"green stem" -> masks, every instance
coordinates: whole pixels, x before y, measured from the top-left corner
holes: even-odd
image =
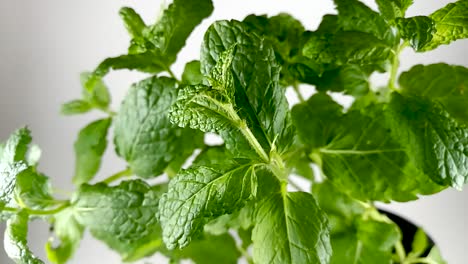
[[[396,85],[395,85],[397,77],[399,67],[400,63],[399,57],[401,52],[408,44],[407,42],[404,42],[400,45],[398,45],[395,47],[394,54],[395,52],[394,56],[391,69],[390,76],[389,80],[388,85],[389,88],[396,91],[397,89]]]
[[[411,259],[405,260],[404,264],[438,264],[438,262],[432,260],[427,258],[413,258],[415,259]]]
[[[395,245],[395,249],[399,259],[400,259],[400,263],[405,263],[406,255],[406,254],[405,250],[401,241],[398,241]]]
[[[306,101],[302,94],[301,93],[299,88],[299,84],[298,83],[294,83],[293,86],[293,88],[295,92],[296,93],[298,98],[301,103],[305,102]]]
[[[170,76],[172,78],[179,84],[181,84],[181,82],[175,75],[173,71],[169,68],[166,69],[167,72]]]
[[[242,255],[243,256],[244,256],[249,264],[254,264],[253,260],[249,253],[248,254],[247,250],[242,247],[243,246],[237,245],[238,252],[239,251]]]
[[[306,192],[306,190],[305,190],[300,186],[296,183],[290,179],[288,179],[288,183],[296,189],[297,191]]]
[[[124,170],[114,174],[102,181],[103,182],[107,184],[109,184],[120,179],[124,177],[127,177],[132,175],[132,172],[130,168],[128,168]]]
[[[109,108],[105,109],[100,109],[101,111],[107,114],[111,117],[114,117],[117,113]]]
[[[5,207],[2,209],[3,211],[19,213],[17,212],[25,210],[29,215],[52,215],[57,213],[61,211],[70,206],[70,202],[68,201],[66,201],[60,206],[54,209],[48,210],[37,210],[26,208],[17,208]]]

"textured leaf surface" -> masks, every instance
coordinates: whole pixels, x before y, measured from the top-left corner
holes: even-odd
[[[442,63],[428,65],[417,65],[413,67],[408,71],[401,74],[399,81],[403,93],[408,95],[419,96],[442,103],[446,110],[455,118],[462,122],[468,124],[468,110],[467,106],[468,98],[468,93],[465,92],[468,87],[468,69],[462,66],[450,65]]]
[[[120,110],[115,119],[115,140],[117,154],[122,157],[128,162],[130,167],[135,174],[142,177],[148,177],[160,175],[172,160],[186,150],[193,150],[199,144],[202,139],[200,135],[191,130],[176,127],[170,123],[168,115],[169,109],[176,99],[175,81],[171,79],[163,77],[151,77],[133,85],[123,102]],[[190,144],[180,145],[188,141],[180,139],[189,135],[193,135],[193,140]]]
[[[380,12],[385,19],[389,21],[393,21],[395,18],[404,17],[405,17],[405,13],[408,8],[413,4],[413,0],[376,0]]]
[[[436,31],[434,21],[430,17],[422,16],[414,16],[416,17],[405,18],[401,18],[396,20],[396,24],[400,34],[403,39],[408,41],[415,51],[419,51],[423,49],[425,45],[431,42],[433,35]]]
[[[15,199],[17,204],[22,206],[26,206],[32,209],[42,209],[54,205],[54,199],[51,194],[52,190],[49,182],[49,178],[42,174],[36,171],[32,168],[28,168],[16,176],[16,180],[14,194]]]
[[[424,48],[425,51],[431,50],[443,44],[448,44],[453,41],[460,39],[468,38],[468,0],[460,0],[454,3],[450,3],[443,8],[438,10],[429,16],[435,21],[436,31],[431,42],[427,44]]]
[[[381,106],[375,106],[367,108],[362,112],[356,111],[351,111],[339,118],[332,118],[336,113],[336,106],[327,109],[327,104],[321,105],[323,101],[313,98],[307,102],[308,106],[296,106],[303,112],[298,111],[296,124],[304,124],[297,127],[301,139],[316,149],[312,151],[311,157],[321,166],[324,173],[333,183],[337,187],[354,197],[364,200],[380,200],[385,201],[394,200],[403,201],[416,199],[418,193],[432,193],[441,189],[417,168],[416,164],[412,163],[404,144],[400,144],[397,137],[393,137],[390,128],[394,127],[398,130],[397,124],[387,126],[381,119],[384,113]],[[309,133],[310,126],[305,126],[305,124],[314,124],[314,128],[320,132]],[[319,148],[320,142],[325,144]],[[331,118],[325,118],[331,114]]]
[[[124,7],[119,10],[119,14],[123,21],[126,28],[128,32],[133,38],[142,37],[143,35],[143,31],[146,26],[146,25],[143,20],[138,13],[135,12],[135,10],[129,7]]]
[[[312,195],[304,192],[295,192],[284,194],[278,193],[274,194],[262,201],[256,213],[256,224],[253,230],[252,238],[254,243],[253,256],[255,263],[276,263],[280,264],[291,263],[328,263],[330,258],[331,252],[329,237],[328,226],[325,214],[319,208]]]
[[[195,60],[188,62],[185,66],[184,71],[182,75],[182,83],[190,85],[194,85],[199,84],[203,82],[204,77],[201,72],[201,68],[200,61]]]
[[[107,136],[108,130],[111,124],[111,119],[103,119],[92,122],[79,132],[78,138],[74,144],[75,156],[75,174],[72,182],[76,185],[88,182],[93,178],[100,168],[102,157],[107,146]]]
[[[403,146],[408,147],[408,153],[411,153],[411,161],[419,167],[436,182],[441,185],[449,185],[458,189],[462,188],[463,184],[467,182],[468,178],[468,128],[455,120],[449,114],[441,105],[423,99],[410,97],[406,98],[398,94],[394,94],[390,104],[390,125],[399,128],[393,130],[395,137],[399,139]]]
[[[329,71],[324,72],[318,81],[316,86],[317,90],[322,91],[328,91],[343,92],[347,94],[356,96],[356,97],[364,95],[368,93],[370,88],[369,85],[369,77],[368,73],[364,71],[364,69],[357,65],[351,65],[345,65],[337,69]]]
[[[280,68],[278,64],[271,44],[254,34],[248,33],[247,25],[234,21],[217,21],[207,30],[202,47],[201,57],[202,73],[208,74],[214,68],[221,54],[236,44],[236,48],[233,57],[231,67],[235,88],[235,104],[239,112],[239,116],[246,121],[254,136],[268,153],[274,140],[280,153],[288,148],[292,141],[293,131],[290,121],[288,106],[283,90],[279,85]]]
[[[28,222],[29,216],[24,212],[20,212],[19,214],[15,215],[9,220],[7,222],[4,239],[4,247],[8,257],[12,259],[15,263],[20,264],[43,264],[45,263],[33,255],[29,248],[27,244]]]
[[[166,245],[169,249],[173,249],[177,247],[182,248],[188,245],[192,237],[200,233],[203,229],[203,225],[209,220],[221,215],[233,212],[243,207],[244,203],[256,195],[256,178],[254,167],[249,164],[245,164],[223,171],[221,171],[206,167],[195,167],[181,172],[170,182],[168,192],[161,197],[160,206],[160,218],[163,231],[163,238]]]
[[[28,168],[25,160],[28,147],[28,145],[31,141],[30,131],[25,127],[14,132],[6,142],[3,148],[3,151],[0,162],[0,208],[8,204],[12,201],[16,184],[16,177]]]
[[[160,186],[151,187],[140,180],[122,182],[119,186],[111,187],[104,184],[90,185],[84,185],[80,188],[76,197],[72,202],[73,211],[78,223],[89,229],[94,236],[103,241],[111,248],[120,253],[123,259],[128,261],[137,259],[153,253],[162,245],[162,241],[160,237],[160,228],[158,220],[158,209],[159,197],[162,191]]]
[[[334,0],[339,14],[338,17],[338,24],[342,30],[349,31],[358,31],[371,34],[391,46],[394,45],[395,37],[390,26],[379,13],[375,12],[363,3],[357,0]]]

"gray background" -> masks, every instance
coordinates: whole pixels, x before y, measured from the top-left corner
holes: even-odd
[[[159,12],[162,1],[148,0],[129,1],[115,0],[77,0],[73,1],[55,0],[0,0],[0,35],[0,138],[4,139],[16,128],[27,125],[32,129],[35,142],[41,146],[43,153],[40,169],[51,177],[54,187],[65,190],[73,190],[70,182],[74,164],[72,145],[78,130],[90,121],[100,117],[99,113],[73,117],[63,117],[58,114],[60,103],[80,97],[79,72],[93,69],[101,59],[125,52],[129,39],[117,14],[120,7],[126,5],[134,7],[148,23],[152,23]],[[449,263],[463,264],[468,250],[467,204],[468,191],[447,190],[436,195],[405,204],[395,203],[383,206],[422,225],[436,240]],[[211,22],[218,19],[242,18],[251,13],[275,15],[280,12],[288,12],[299,18],[308,29],[315,29],[324,13],[334,13],[332,0],[311,1],[307,0],[277,0],[271,1],[250,0],[222,1],[215,1],[215,11],[212,17],[196,30],[189,40],[189,46],[183,49],[179,56],[179,62],[172,68],[179,75],[185,61],[197,58],[203,33]],[[459,41],[453,44],[425,54],[415,54],[408,49],[403,53],[401,69],[405,70],[418,63],[444,62],[467,66],[467,41]],[[72,263],[120,263],[119,257],[107,249],[105,245],[94,240],[87,233]],[[136,72],[122,72],[110,74],[106,81],[113,93],[113,105],[116,110],[129,85],[144,76]],[[30,228],[30,244],[36,254],[44,258],[43,245],[47,239],[48,227],[44,223],[34,222]],[[407,15],[426,15],[452,1],[430,0],[416,0]],[[117,158],[110,147],[106,154],[98,180],[124,168],[125,164]],[[166,263],[156,256],[148,261],[152,263]],[[0,263],[10,263],[1,250]],[[375,76],[376,83],[382,83],[386,76]],[[374,1],[363,1],[374,7]],[[289,99],[293,103],[295,98],[291,95]]]

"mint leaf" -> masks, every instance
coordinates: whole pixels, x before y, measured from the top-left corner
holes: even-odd
[[[343,65],[355,64],[362,67],[368,68],[372,70],[378,70],[383,71],[393,56],[391,47],[386,43],[369,33],[354,31],[338,31],[333,34],[313,34],[305,45],[303,51],[304,56],[319,64],[321,72],[337,68]]]
[[[298,136],[302,143],[311,148],[315,148],[326,145],[330,140],[330,130],[329,126],[332,128],[330,120],[336,120],[343,114],[343,110],[342,106],[335,102],[330,96],[325,93],[318,93],[310,97],[307,102],[295,105],[292,110],[292,116],[294,124],[296,127]]]
[[[398,94],[394,94],[390,103],[388,114],[389,116],[390,126],[399,128],[393,130],[396,139],[397,137],[402,145],[408,148],[408,153],[411,153],[411,162],[415,164],[434,181],[441,185],[445,186],[449,185],[460,190],[464,183],[468,182],[468,153],[464,150],[468,148],[468,128],[454,120],[444,108],[440,104],[431,102],[420,98],[406,98]]]
[[[67,208],[54,216],[52,221],[54,233],[59,241],[57,242],[55,238],[50,238],[45,247],[48,259],[55,264],[65,264],[74,254],[83,236],[84,228],[77,220],[74,214],[73,208]]]
[[[28,165],[33,167],[37,167],[38,164],[42,154],[42,151],[38,145],[34,144],[32,144],[29,148],[28,153],[27,151],[26,156],[25,158]],[[0,151],[0,160],[1,158],[1,149]]]
[[[253,258],[256,263],[328,263],[330,258],[331,252],[329,239],[328,226],[325,214],[321,211],[312,195],[302,192],[280,194],[280,193],[273,194],[261,202],[256,212],[256,223],[252,233],[252,237],[254,248]]]
[[[409,256],[416,257],[420,256],[428,249],[429,243],[428,238],[423,229],[419,228],[418,228],[414,236],[412,244],[412,250],[409,254]]]
[[[279,85],[280,67],[277,62],[272,45],[255,34],[248,33],[247,26],[237,21],[219,21],[212,24],[205,34],[201,55],[202,72],[206,74],[210,73],[223,53],[230,48],[236,45],[230,69],[233,75],[235,90],[234,97],[237,110],[241,119],[245,120],[252,133],[268,154],[275,141],[275,146],[280,153],[288,149],[292,143],[293,133],[286,98],[283,91]]]
[[[128,32],[133,38],[142,37],[143,37],[143,31],[146,27],[146,25],[138,13],[135,12],[135,10],[129,7],[124,7],[119,10],[119,14],[123,21]]]
[[[186,84],[193,85],[199,84],[203,82],[204,77],[201,72],[201,68],[200,61],[195,60],[188,62],[185,66],[184,71],[182,75],[182,83]]]
[[[231,213],[243,207],[246,201],[252,198],[256,193],[256,176],[253,164],[244,164],[242,165],[221,171],[207,167],[194,167],[190,169],[182,171],[169,183],[169,189],[167,193],[163,195],[160,201],[160,219],[163,232],[163,238],[166,245],[169,249],[173,249],[177,247],[182,248],[188,245],[192,237],[200,233],[203,229],[203,225],[209,220],[227,213]]]
[[[408,41],[415,51],[420,51],[433,39],[433,35],[436,31],[434,21],[430,17],[422,16],[414,16],[416,17],[404,18],[400,18],[396,20],[396,24],[400,34],[403,39]]]
[[[158,73],[162,71],[167,71],[175,61],[178,53],[185,44],[186,40],[193,30],[202,20],[210,15],[213,10],[213,6],[210,0],[195,1],[185,0],[176,0],[170,4],[159,19],[155,24],[146,26],[142,20],[135,11],[129,8],[125,8],[121,9],[120,14],[128,31],[133,38],[130,45],[128,54],[106,59],[98,65],[93,73],[93,77],[88,81],[91,82],[104,76],[112,69],[114,70],[123,69],[137,70],[150,73]]]
[[[175,250],[171,252],[171,261],[186,259],[190,259],[197,264],[217,264],[221,263],[230,264],[237,264],[241,255],[237,248],[235,240],[228,234],[225,234],[217,236],[205,234],[202,237],[192,241],[190,245],[180,250]]]
[[[370,89],[369,84],[369,75],[364,69],[359,66],[350,64],[352,65],[345,65],[337,69],[324,72],[318,82],[316,86],[317,90],[322,91],[328,91],[343,92],[347,94],[356,96],[360,96],[364,95],[368,93]]]
[[[371,34],[380,40],[391,46],[395,44],[396,39],[389,24],[384,19],[380,14],[371,9],[363,3],[357,0],[334,0],[339,14],[338,17],[338,24],[341,29],[347,31],[357,31]]]
[[[434,20],[435,24],[436,31],[431,42],[426,45],[423,50],[426,51],[434,49],[440,45],[447,44],[451,42],[459,39],[463,39],[468,37],[468,0],[461,0],[454,3],[449,3],[443,8],[436,11],[429,16]]]
[[[465,105],[468,99],[468,94],[464,92],[468,84],[468,69],[462,66],[450,65],[442,63],[427,65],[418,65],[414,66],[408,71],[401,74],[399,79],[399,83],[404,94],[415,96],[419,96],[442,103],[449,114],[460,121],[468,124],[468,110]]]
[[[115,118],[114,128],[116,152],[129,163],[131,170],[137,175],[146,178],[162,174],[164,170],[172,161],[178,157],[182,150],[187,151],[191,153],[200,143],[204,139],[200,135],[191,130],[178,128],[171,124],[168,117],[168,113],[171,106],[176,101],[176,84],[174,80],[164,77],[150,77],[132,86],[124,100],[120,109]],[[182,138],[194,136],[192,141],[182,140]]]
[[[372,247],[363,244],[359,239],[355,233],[351,232],[352,233],[342,233],[331,237],[331,242],[333,253],[332,258],[331,256],[330,264],[352,263],[359,264],[369,264],[373,263],[390,264],[394,263],[392,260],[392,256],[391,252],[384,252],[376,250]],[[374,243],[378,243],[378,241],[374,241]]]
[[[413,4],[413,0],[376,0],[380,12],[384,18],[388,21],[392,21],[396,19],[396,18],[405,17],[405,13],[408,8]]]
[[[408,143],[400,143],[398,136],[392,136],[392,130],[398,131],[402,128],[397,123],[390,125],[385,124],[381,119],[385,112],[382,106],[377,105],[369,107],[364,110],[351,111],[339,118],[326,119],[329,114],[327,107],[320,108],[320,100],[308,100],[307,106],[314,114],[305,115],[297,118],[296,124],[314,124],[314,128],[320,131],[310,135],[311,139],[307,138],[307,129],[305,125],[298,125],[299,134],[304,142],[313,146],[310,156],[320,165],[325,176],[332,181],[337,188],[354,197],[363,200],[376,200],[387,201],[391,200],[404,201],[416,199],[418,193],[433,193],[442,189],[428,178],[411,159],[412,152],[406,149]],[[316,121],[316,116],[323,118],[326,122]],[[306,106],[302,106],[301,109],[307,109]],[[323,141],[324,145],[319,146]],[[331,113],[335,113],[333,109]]]
[[[159,197],[162,191],[160,186],[151,187],[140,180],[122,182],[119,186],[111,187],[104,184],[90,185],[82,185],[79,190],[76,196],[72,201],[72,207],[74,215],[78,223],[89,229],[94,236],[103,241],[111,248],[120,253],[124,261],[133,261],[151,254],[155,252],[162,244],[160,236],[160,227],[158,221],[158,209]]]
[[[108,88],[105,84],[102,79],[93,79],[92,73],[87,72],[83,72],[80,76],[81,85],[83,86],[82,93],[83,100],[87,101],[94,107],[99,109],[106,110],[109,106],[111,100]],[[94,82],[88,82],[91,78]]]
[[[448,263],[444,260],[438,247],[434,246],[429,253],[429,256],[428,254],[427,258],[435,263],[440,264],[446,264]]]
[[[31,141],[30,131],[25,127],[14,132],[5,143],[0,161],[0,209],[7,205],[12,201],[16,184],[16,177],[28,168],[28,166],[25,160],[28,147],[28,145]]]
[[[16,176],[16,180],[14,194],[15,200],[18,205],[32,209],[43,209],[51,206],[56,204],[55,199],[51,196],[52,190],[49,181],[48,177],[42,174],[37,172],[32,168],[28,168]]]
[[[76,158],[75,169],[75,174],[73,178],[73,183],[78,186],[91,180],[96,174],[100,167],[102,156],[107,146],[107,133],[111,123],[111,118],[94,121],[81,130],[75,143],[74,146]]]
[[[92,106],[89,102],[82,100],[73,100],[62,105],[60,110],[61,114],[66,115],[72,115],[85,113],[90,111],[94,108]]]
[[[5,250],[9,258],[13,260],[16,264],[42,264],[45,263],[33,255],[29,248],[27,244],[28,223],[29,217],[26,212],[22,211],[7,221],[4,239],[4,244]]]

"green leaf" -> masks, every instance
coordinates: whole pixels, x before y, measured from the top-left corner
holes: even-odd
[[[466,106],[468,99],[468,95],[465,91],[468,87],[468,69],[462,66],[450,65],[442,63],[427,65],[417,65],[413,67],[408,71],[401,74],[399,79],[399,83],[404,94],[423,97],[435,101],[440,102],[451,115],[459,121],[468,124],[468,110]]]
[[[338,17],[338,24],[342,30],[349,31],[357,31],[371,34],[380,40],[391,46],[394,45],[396,40],[393,32],[390,26],[379,13],[375,12],[363,3],[357,0],[334,0],[339,14]]]
[[[19,174],[28,169],[28,166],[25,161],[28,145],[31,141],[30,131],[25,127],[14,132],[5,143],[0,163],[0,209],[7,205],[12,201],[16,184],[16,178]]]
[[[32,209],[43,209],[56,204],[55,199],[51,196],[52,190],[49,182],[49,178],[42,174],[37,172],[33,168],[29,168],[24,171],[20,173],[16,176],[16,180],[14,194],[15,200],[18,205]]]
[[[92,106],[89,102],[82,100],[73,100],[62,105],[60,110],[61,114],[66,115],[72,115],[85,113],[91,111],[93,107]]]
[[[317,90],[322,91],[328,91],[343,92],[346,94],[357,96],[361,96],[366,94],[370,91],[369,82],[369,77],[368,73],[364,71],[360,66],[350,64],[352,65],[345,65],[335,70],[327,71],[322,75],[318,82],[316,86]]]
[[[110,70],[127,69],[151,73],[158,73],[162,71],[167,71],[175,61],[178,53],[185,44],[186,40],[193,30],[201,21],[212,13],[213,7],[211,0],[192,1],[188,0],[176,0],[165,9],[161,16],[155,24],[146,26],[140,17],[131,8],[125,8],[121,9],[120,14],[124,22],[127,29],[134,38],[132,39],[128,54],[106,59],[98,65],[89,81],[91,83],[107,74]]]
[[[302,54],[302,37],[305,32],[305,29],[301,22],[290,15],[285,13],[282,13],[273,17],[251,15],[247,16],[242,22],[246,24],[250,31],[266,38],[271,42],[277,59],[281,66],[281,84],[286,87],[295,83],[297,78],[291,70],[298,66],[299,62],[303,59]]]
[[[255,263],[328,263],[330,258],[331,252],[329,239],[328,226],[325,214],[321,211],[312,195],[303,192],[285,193],[286,194],[277,193],[273,194],[261,202],[256,212],[256,224],[253,230],[252,236],[254,248],[253,249],[253,258]]]
[[[415,51],[420,51],[433,39],[433,35],[436,31],[434,21],[430,17],[422,16],[414,16],[416,17],[404,18],[399,18],[395,21],[400,34],[403,39],[408,41]]]
[[[388,21],[392,21],[396,19],[396,18],[405,17],[405,13],[408,8],[413,4],[413,0],[376,0],[380,12],[384,18]]]
[[[92,73],[87,72],[83,72],[80,76],[81,84],[83,88],[82,93],[83,100],[87,101],[92,106],[101,109],[106,110],[109,106],[111,100],[108,88],[105,84],[102,79],[98,78],[93,79]],[[94,81],[89,82],[90,78]]]
[[[391,252],[383,252],[376,250],[372,247],[365,245],[360,241],[355,233],[351,232],[352,233],[342,233],[331,237],[331,242],[333,253],[332,258],[331,256],[330,264],[341,264],[345,263],[364,264],[373,264],[377,263],[382,264],[390,264],[394,263],[392,260],[392,256]],[[379,243],[376,240],[375,243]]]
[[[414,236],[412,244],[412,250],[409,254],[410,256],[417,257],[422,255],[428,248],[429,244],[427,236],[424,231],[424,230],[420,228],[419,227]]]
[[[221,263],[230,264],[237,264],[241,254],[237,249],[235,240],[228,234],[225,234],[217,236],[205,234],[200,238],[195,240],[188,246],[181,250],[176,250],[171,253],[171,260],[191,259],[195,264],[217,264]]]
[[[426,257],[430,260],[431,260],[437,264],[446,264],[448,263],[444,260],[438,247],[434,246],[429,253],[430,254]]]
[[[55,238],[50,238],[45,247],[48,259],[55,264],[65,264],[74,254],[79,245],[81,240],[83,236],[84,228],[77,220],[74,214],[73,208],[67,208],[62,211],[54,215],[52,225],[53,223],[53,229],[56,236],[60,243],[56,243]]]
[[[190,85],[194,85],[199,84],[203,82],[204,77],[201,72],[201,66],[199,61],[196,60],[188,62],[185,66],[184,71],[182,75],[182,83]]]
[[[188,245],[193,237],[199,234],[203,229],[204,224],[209,220],[227,213],[232,213],[243,207],[244,203],[256,195],[256,178],[255,169],[252,164],[243,164],[223,171],[201,166],[182,171],[169,183],[169,189],[167,193],[162,196],[160,203],[160,219],[163,232],[163,238],[166,245],[169,249],[173,249],[177,247],[182,248]]]
[[[32,145],[31,145],[27,153],[25,158],[27,162],[28,165],[33,167],[37,167],[38,164],[42,154],[42,152],[39,146],[35,144],[34,144]],[[1,158],[1,149],[0,151],[0,160]]]
[[[468,151],[468,128],[455,120],[449,114],[440,104],[431,102],[420,98],[406,98],[398,94],[394,94],[390,103],[388,114],[391,116],[388,119],[391,127],[398,127],[392,131],[402,144],[411,154],[411,162],[419,167],[434,181],[443,186],[449,185],[460,190],[464,183],[468,182]]]
[[[23,211],[14,216],[10,219],[7,222],[4,239],[4,247],[8,257],[18,264],[43,264],[45,263],[33,255],[28,246],[27,243],[28,223],[29,217],[27,213]]]
[[[327,119],[327,123],[319,123],[310,113],[308,118],[299,119],[298,123],[309,124],[315,122],[316,128],[322,130],[323,134],[316,133],[311,135],[317,136],[317,142],[325,142],[323,146],[312,149],[310,156],[320,165],[325,176],[332,181],[336,187],[355,198],[366,201],[373,200],[387,201],[391,200],[404,201],[417,199],[417,194],[428,194],[440,191],[441,187],[430,180],[411,159],[413,154],[408,148],[407,143],[402,144],[397,136],[392,135],[392,131],[399,131],[402,127],[397,123],[389,125],[382,121],[385,114],[383,107],[379,105],[373,105],[361,111],[351,111],[339,118]],[[321,116],[327,116],[327,107],[323,113],[316,109],[314,114]],[[308,102],[310,110],[314,109],[314,100]],[[299,132],[305,126],[298,127]],[[306,135],[306,130],[301,133]]]
[[[385,216],[381,214],[375,209],[370,209],[372,210],[365,213],[362,217],[358,219],[356,223],[357,233],[357,238],[365,245],[374,249],[378,251],[386,252],[390,253],[393,249],[394,245],[401,240],[402,237],[401,232],[398,226]]]
[[[112,121],[109,117],[108,119],[103,119],[92,122],[80,131],[77,139],[74,145],[76,159],[75,166],[75,174],[73,178],[73,183],[78,186],[91,180],[99,170],[102,157],[107,146],[107,133]]]
[[[176,101],[176,84],[174,80],[164,77],[151,77],[131,86],[129,92],[125,98],[119,111],[115,118],[114,128],[116,152],[129,163],[130,168],[136,175],[147,178],[160,175],[168,165],[180,155],[185,152],[192,152],[203,140],[202,135],[195,133],[191,130],[178,128],[171,124],[168,117],[168,113],[171,106]],[[183,140],[191,136],[193,136],[192,140]]]
[[[330,140],[329,125],[331,120],[336,120],[343,114],[343,110],[342,106],[335,102],[330,96],[325,93],[318,93],[310,97],[307,102],[295,105],[292,110],[292,116],[294,124],[297,129],[298,136],[301,142],[311,148],[316,148],[327,144]]]
[[[143,36],[143,31],[146,26],[144,22],[138,13],[135,12],[135,10],[129,7],[124,7],[120,9],[119,14],[123,21],[127,30],[132,37],[134,38]]]
[[[445,7],[436,11],[429,16],[434,20],[435,24],[436,31],[431,42],[426,45],[423,50],[428,51],[434,49],[440,45],[447,44],[451,42],[459,39],[463,39],[468,37],[468,0],[459,0],[459,1],[452,3],[447,4]]]
[[[304,56],[319,64],[322,72],[326,70],[338,68],[339,66],[353,64],[369,69],[382,71],[385,70],[386,66],[392,58],[393,54],[392,48],[386,43],[380,40],[371,34],[363,32],[353,31],[338,31],[333,34],[313,34],[305,45],[303,51]]]
[[[287,101],[283,90],[279,85],[280,67],[276,61],[274,51],[270,43],[255,34],[248,33],[247,26],[237,21],[218,21],[211,25],[205,35],[201,53],[201,65],[203,74],[210,73],[218,60],[225,51],[236,45],[230,69],[233,75],[235,90],[235,105],[241,119],[245,120],[252,133],[268,154],[274,143],[279,153],[288,149],[292,143],[293,133],[293,128],[291,124]]]
[[[96,238],[102,240],[111,248],[119,252],[124,261],[133,261],[152,254],[162,246],[162,241],[160,237],[160,227],[158,221],[158,209],[159,197],[162,191],[160,186],[151,187],[140,180],[122,182],[119,186],[111,187],[104,184],[90,185],[85,184],[81,186],[76,196],[72,201],[72,208],[76,219],[80,224],[89,229]]]

